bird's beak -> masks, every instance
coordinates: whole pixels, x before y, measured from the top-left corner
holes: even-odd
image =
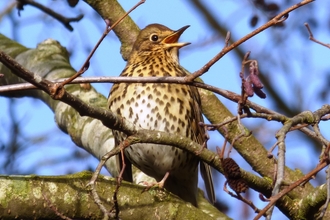
[[[190,44],[191,43],[180,43],[178,42],[179,38],[184,31],[189,27],[191,26],[189,25],[183,27],[166,37],[162,42],[165,46],[167,48],[175,47],[180,48]]]

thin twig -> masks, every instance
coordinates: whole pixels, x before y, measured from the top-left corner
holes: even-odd
[[[141,0],[135,5],[120,18],[111,26],[110,25],[108,20],[104,21],[106,22],[106,28],[101,37],[90,53],[79,71],[75,74],[63,82],[62,81],[59,85],[59,87],[63,87],[65,85],[69,83],[76,78],[82,74],[87,70],[89,66],[90,60],[101,43],[110,31],[122,21],[125,17],[139,6],[145,2],[147,0]]]
[[[272,152],[273,152],[273,151],[276,147],[278,145],[278,141],[276,141],[276,143],[269,149],[267,154],[268,156],[268,158],[273,158],[273,156],[274,156]]]
[[[233,197],[243,202],[248,205],[257,213],[261,212],[260,211],[260,209],[259,209],[255,206],[253,202],[243,197],[238,193],[235,194],[228,190],[226,186],[227,184],[227,180],[224,185],[224,186],[223,190],[228,194]],[[265,213],[264,216],[266,216]]]
[[[57,208],[44,193],[43,196],[43,197],[46,202],[51,210],[59,217],[62,219],[67,220],[72,220],[72,219],[66,216],[62,213],[59,212]]]
[[[322,140],[326,140],[326,138],[322,135],[320,130],[318,122],[317,124],[316,122],[313,126],[314,131],[315,133],[318,137],[319,138]],[[328,141],[324,141],[323,145],[324,144],[326,146],[328,145]]]
[[[100,161],[92,176],[91,180],[89,182],[86,186],[90,187],[91,192],[95,203],[97,204],[100,209],[104,214],[104,218],[105,217],[109,216],[113,218],[115,216],[110,216],[112,215],[103,204],[96,190],[96,186],[95,183],[99,175],[102,168],[107,160],[113,156],[118,154],[120,152],[120,148],[118,147],[115,148],[103,156]]]
[[[229,157],[229,153],[230,154],[233,147],[236,141],[237,141],[241,138],[243,137],[247,137],[251,135],[253,133],[251,132],[247,132],[249,133],[244,132],[244,129],[241,134],[234,138],[231,144],[227,153],[227,157]]]
[[[47,7],[35,1],[29,0],[16,0],[21,3],[19,4],[26,5],[30,5],[35,7],[39,9],[57,20],[63,24],[68,30],[73,31],[73,27],[70,24],[70,22],[76,22],[81,20],[84,16],[83,14],[78,15],[77,17],[71,18],[67,18],[59,14]]]
[[[305,27],[306,25],[307,30],[309,33],[309,39],[314,42],[319,44],[330,49],[330,44],[327,44],[320,41],[314,38],[313,34],[308,24],[309,23],[304,23]]]
[[[203,126],[207,127],[207,130],[211,131],[219,128],[225,125],[233,122],[237,120],[237,116],[235,116],[221,123],[217,124],[208,124],[202,123]],[[247,115],[248,114],[245,114],[241,115],[241,118],[245,118]]]
[[[253,219],[256,220],[258,219],[270,208],[283,196],[294,189],[295,188],[308,181],[321,170],[327,166],[328,164],[329,166],[329,157],[326,155],[330,155],[329,154],[330,145],[329,145],[326,150],[323,158],[321,162],[317,165],[315,169],[314,169],[303,177],[284,189],[276,195],[271,197],[269,200],[270,201],[268,205],[263,209],[259,212],[259,214]]]
[[[284,21],[288,18],[290,12],[299,8],[314,1],[315,0],[304,0],[292,6],[280,13],[265,24],[255,30],[237,41],[230,45],[224,48],[213,58],[200,69],[192,74],[186,77],[186,80],[190,82],[192,81],[203,74],[208,71],[210,67],[225,55],[232,50],[244,42],[251,38],[270,27],[278,24]]]

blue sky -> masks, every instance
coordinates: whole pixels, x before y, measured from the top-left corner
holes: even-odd
[[[40,42],[48,38],[56,39],[69,50],[73,52],[71,62],[75,69],[79,69],[91,48],[98,40],[105,26],[103,22],[94,11],[80,0],[76,8],[69,8],[64,0],[42,0],[41,3],[57,8],[57,11],[62,11],[69,17],[84,13],[85,17],[81,22],[73,23],[74,31],[70,33],[58,22],[27,5],[19,18],[16,12],[11,14],[12,18],[20,23],[14,30],[11,21],[8,17],[4,17],[0,24],[1,33],[11,38],[15,38],[23,45],[33,48]],[[192,72],[200,68],[224,47],[224,40],[213,30],[208,26],[188,1],[148,1],[130,14],[133,20],[142,28],[151,23],[158,23],[163,24],[174,30],[189,24],[190,28],[186,30],[179,40],[193,43],[180,51],[181,65]],[[24,121],[23,132],[28,136],[37,137],[41,135],[46,136],[50,134],[50,140],[37,144],[20,155],[17,159],[25,163],[19,163],[19,169],[27,171],[40,164],[50,164],[54,159],[64,158],[76,149],[70,138],[57,129],[52,112],[40,101],[24,98],[15,100],[15,107],[14,111],[19,121]],[[292,54],[284,55],[293,60],[291,68],[295,71],[294,79],[306,84],[306,109],[315,110],[325,103],[314,101],[313,92],[323,84],[322,75],[327,68],[329,53],[327,49],[311,42],[307,42],[299,37],[289,36],[290,30],[290,18],[285,29],[267,30],[241,45],[246,51],[251,50],[252,55],[264,52],[268,53],[277,42],[268,42],[268,36],[276,31],[281,31],[288,39],[286,46],[294,48],[304,47],[306,54]],[[256,10],[246,0],[237,5],[234,1],[219,1],[209,0],[204,2],[209,6],[209,10],[215,13],[219,22],[231,25],[232,38],[237,40],[253,30],[249,25],[249,19],[252,11]],[[120,44],[114,33],[110,33],[92,58],[90,67],[84,76],[118,76],[125,65],[119,53]],[[218,87],[240,93],[240,62],[232,51],[210,69],[202,78],[205,82]],[[288,135],[287,143],[292,146],[291,151],[287,151],[287,158],[295,158],[298,152],[301,160],[305,161],[306,168],[316,163],[317,155],[311,158],[311,152],[305,144],[297,141],[297,134]],[[288,102],[294,97],[290,85],[292,78],[287,79],[279,66],[273,66],[266,70],[272,71],[272,78],[279,74],[276,79]],[[64,174],[68,171],[68,167],[72,167],[72,172],[80,171],[79,165],[70,160],[57,166],[44,166],[36,170],[36,174],[48,175],[57,174]],[[0,140],[6,142],[10,134],[6,128],[9,126],[8,112],[10,111],[7,98],[0,97],[1,110],[0,115]],[[256,136],[269,145],[275,142],[275,131],[281,127],[278,123],[269,123],[274,133],[261,134]],[[237,202],[222,191],[223,177],[218,184],[217,196],[221,201]],[[216,132],[212,132],[209,145],[213,150],[216,144],[221,146],[223,139]],[[262,100],[254,96],[251,100],[268,108],[273,108],[271,99]],[[95,85],[101,93],[107,96],[111,85],[107,84]],[[221,98],[225,105],[234,113],[236,112],[236,104]],[[119,1],[126,10],[130,9],[137,1]],[[313,33],[320,39],[330,39],[327,31]],[[265,123],[261,120],[245,120],[245,124],[255,127],[257,123]],[[87,157],[84,161],[92,167],[96,167],[97,160]],[[299,161],[294,160],[287,163],[291,168],[300,167]],[[325,8],[319,7],[317,17],[322,18],[326,12]],[[232,208],[228,214],[237,220],[239,213]],[[308,58],[312,66],[301,66],[301,60]],[[1,0],[0,7],[0,12],[7,3]],[[237,153],[233,151],[232,156],[240,161]],[[242,162],[244,169],[251,170],[251,169]],[[251,190],[254,199],[258,194]],[[258,203],[259,209],[266,204]],[[321,123],[321,128],[326,128],[325,123]],[[284,217],[278,212],[274,217],[279,216]],[[46,22],[38,22],[41,18]],[[303,22],[303,18],[301,24],[303,33]],[[268,65],[263,62],[258,65]],[[262,20],[258,25],[266,21]],[[290,16],[295,16],[294,12]],[[0,157],[0,162],[4,159]]]

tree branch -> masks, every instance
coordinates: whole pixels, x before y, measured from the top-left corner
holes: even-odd
[[[0,190],[4,196],[0,196],[0,203],[5,205],[1,217],[7,219],[15,218],[34,219],[48,219],[55,214],[50,206],[54,206],[58,212],[68,217],[76,219],[102,219],[103,214],[95,203],[86,186],[92,175],[90,172],[81,172],[72,175],[58,176],[0,176]],[[118,200],[121,212],[120,217],[123,219],[131,219],[133,215],[135,219],[155,219],[157,215],[162,219],[185,219],[188,215],[190,219],[209,219],[210,216],[192,205],[188,205],[180,199],[173,195],[169,194],[157,189],[142,193],[144,187],[131,184],[132,183],[123,182],[119,191]],[[115,179],[103,176],[99,176],[97,183],[97,189],[103,203],[109,210],[112,204],[112,195],[117,183]],[[226,219],[230,219],[218,212],[217,218]],[[157,200],[159,205],[155,204]]]

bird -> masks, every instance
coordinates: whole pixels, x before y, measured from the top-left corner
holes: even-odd
[[[113,112],[132,123],[139,128],[165,132],[184,136],[201,145],[206,144],[206,129],[198,124],[203,121],[200,96],[197,88],[189,85],[162,83],[124,83],[115,83],[111,88],[108,99],[108,108]],[[124,160],[127,165],[122,176],[124,180],[132,182],[132,170],[131,163],[144,173],[158,181],[159,185],[175,195],[197,207],[198,181],[198,167],[199,163],[206,190],[210,201],[214,202],[215,198],[212,177],[209,165],[200,161],[197,156],[174,146],[149,143],[136,143],[124,149]],[[162,24],[150,24],[140,31],[130,53],[126,66],[119,76],[126,77],[184,77],[191,74],[179,64],[179,49],[190,44],[178,42],[181,35],[190,25],[184,26],[175,32]],[[113,129],[115,147],[119,145],[127,136],[122,132]],[[122,162],[118,156],[119,168]]]

